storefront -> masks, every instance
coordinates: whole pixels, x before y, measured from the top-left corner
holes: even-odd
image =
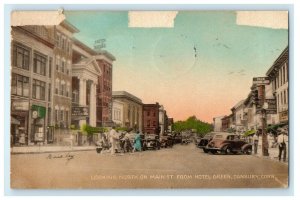
[[[29,104],[28,100],[12,99],[11,110],[11,145],[14,146],[23,145],[27,145],[28,143],[28,118]]]
[[[46,121],[45,119],[46,115],[46,108],[42,106],[36,105],[32,105],[31,108],[31,119],[32,117],[31,124],[31,130],[30,141],[31,141],[35,144],[44,142],[46,138],[46,131],[45,127]]]

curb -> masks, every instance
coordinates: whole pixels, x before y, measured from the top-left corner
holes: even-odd
[[[290,164],[289,163],[289,162],[288,158],[287,161],[284,162],[282,161],[277,160],[279,159],[272,158],[269,156],[262,156],[254,154],[252,154],[252,156],[263,159],[268,160],[270,160],[274,162],[280,163],[286,165]]]
[[[58,150],[54,151],[56,150],[52,151],[51,150],[49,151],[50,150],[42,151],[44,150],[39,151],[23,152],[11,152],[13,151],[9,152],[12,154],[10,155],[25,154],[38,154],[53,153],[58,153],[71,152],[86,151],[95,151],[96,147],[95,149],[78,149],[62,150]]]

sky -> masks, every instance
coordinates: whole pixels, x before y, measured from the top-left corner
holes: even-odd
[[[115,56],[116,60],[113,64],[113,91],[126,91],[138,97],[145,103],[158,103],[163,105],[169,117],[173,117],[175,121],[184,120],[193,115],[199,119],[211,123],[214,117],[230,114],[230,109],[241,100],[246,98],[250,91],[253,77],[264,76],[273,63],[288,44],[288,30],[283,28],[275,28],[255,26],[237,25],[237,15],[235,11],[179,11],[175,19],[173,28],[136,28],[128,27],[128,12],[122,11],[101,12],[93,11],[66,11],[65,14],[68,21],[81,31],[74,36],[92,48],[96,39],[105,39],[106,47],[104,48]],[[272,16],[271,21],[277,22],[276,16]]]

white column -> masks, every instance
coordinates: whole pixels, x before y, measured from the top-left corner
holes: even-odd
[[[94,82],[91,84],[90,93],[90,111],[89,113],[90,125],[95,127],[96,125],[96,85]]]
[[[79,105],[82,106],[86,106],[86,79],[82,78],[79,78]],[[79,125],[82,126],[84,124],[86,124],[86,120],[80,120]]]

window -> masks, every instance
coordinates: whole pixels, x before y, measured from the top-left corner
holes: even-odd
[[[49,83],[48,88],[48,101],[51,101],[51,83]]]
[[[48,125],[51,125],[51,109],[52,108],[48,107]]]
[[[156,121],[153,121],[153,124],[151,125],[156,126]]]
[[[65,96],[68,97],[69,97],[70,91],[70,84],[68,83],[66,88],[66,92]]]
[[[59,46],[60,40],[60,36],[56,31],[55,38],[55,42],[56,46]]]
[[[150,116],[150,111],[147,111],[147,116]]]
[[[66,124],[68,124],[69,118],[69,111],[65,111],[65,118]]]
[[[56,108],[55,113],[55,123],[58,123],[59,119],[59,112]]]
[[[63,95],[61,96],[65,95],[66,85],[65,87],[65,82],[62,81],[60,85],[60,95]]]
[[[64,119],[64,111],[62,110],[60,110],[60,121],[62,121],[63,123]]]
[[[155,111],[154,113],[153,111],[153,117],[157,116],[156,115]]]
[[[286,92],[284,89],[284,104],[286,104],[287,103]]]
[[[49,76],[51,79],[52,75],[52,57],[50,57],[49,60]]]
[[[16,45],[13,46],[13,65],[19,68],[26,69],[24,70],[29,70],[29,67],[30,53],[29,49],[23,46],[14,44]]]
[[[74,90],[72,94],[72,102],[77,103],[79,102],[78,91]]]
[[[36,99],[45,100],[45,82],[40,81],[35,79],[33,79],[32,90],[32,97]]]
[[[59,81],[60,80],[56,79],[55,88],[55,94],[58,94],[59,88]]]
[[[62,59],[61,68],[61,72],[64,73],[65,63],[64,59],[63,61]]]
[[[283,105],[283,100],[282,91],[280,94],[281,101],[281,105]]]
[[[46,73],[46,61],[47,61],[46,57],[41,55],[42,54],[34,53],[34,64],[33,69],[34,73],[41,74],[39,75],[44,75],[45,77]]]
[[[147,120],[147,127],[150,127],[150,120]]]
[[[27,97],[29,96],[29,78],[27,77],[16,74],[13,73],[12,75],[11,92],[12,94]]]
[[[59,71],[60,62],[60,58],[58,57],[56,57],[56,70]]]

